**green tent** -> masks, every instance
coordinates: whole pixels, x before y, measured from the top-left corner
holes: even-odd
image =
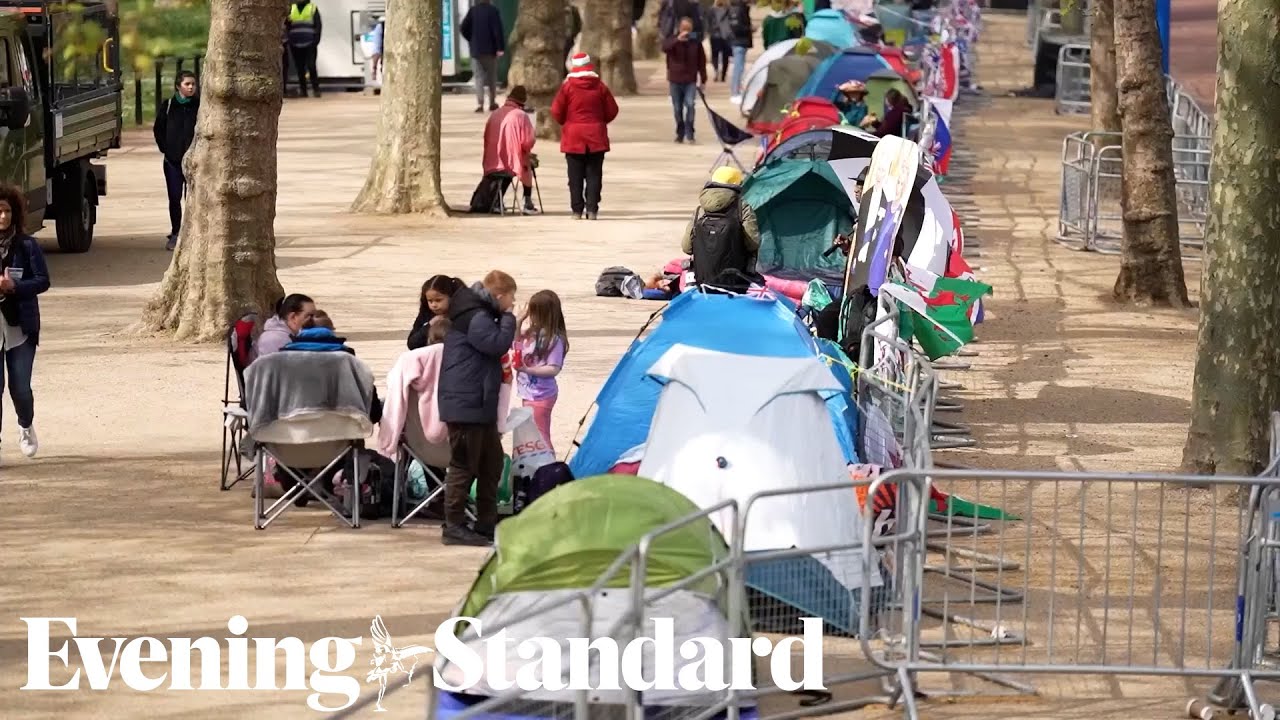
[[[460,615],[476,617],[494,596],[523,591],[583,589],[593,586],[620,555],[651,531],[700,511],[698,507],[677,491],[650,480],[627,475],[603,475],[567,483],[538,499],[521,513],[499,523],[494,548],[462,604]],[[703,518],[657,537],[648,548],[646,587],[667,587],[727,557],[728,547],[709,519]],[[607,587],[627,587],[630,583],[630,568],[624,567],[609,580]],[[698,589],[710,595],[716,591],[716,577],[712,575]]]
[[[870,75],[865,82],[867,89],[866,103],[871,112],[882,118],[885,96],[889,89],[896,89],[903,94],[911,105],[914,111],[919,112],[921,108],[916,92],[909,82],[894,69],[885,68]]]
[[[751,107],[748,119],[748,128],[758,133],[773,132],[785,117],[789,106],[796,98],[796,94],[827,55],[814,43],[815,50],[803,55],[795,54],[787,55],[768,64],[763,88],[759,89],[759,96]]]
[[[838,277],[843,276],[845,259],[841,253],[824,254],[831,246],[836,234],[852,232],[856,217],[856,209],[830,164],[824,160],[798,159],[779,157],[752,173],[744,183],[742,200],[754,209],[760,230],[761,245],[758,256],[758,267],[761,273],[776,275],[781,270],[790,272],[783,275],[793,278]]]

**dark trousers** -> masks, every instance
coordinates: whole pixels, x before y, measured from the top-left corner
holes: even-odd
[[[290,48],[300,90],[300,96],[307,97],[307,79],[310,78],[310,83],[316,96],[320,96],[320,88],[317,69],[317,46],[313,45],[308,47],[301,47],[291,46]]]
[[[496,55],[481,55],[473,57],[474,83],[478,106],[484,107],[485,91],[487,90],[489,103],[491,107],[496,105],[496,90],[498,79],[498,60]]]
[[[164,174],[168,198],[172,237],[177,237],[180,231],[182,216],[182,203],[185,193],[185,177],[181,168],[166,159],[163,163]]]
[[[464,527],[466,522],[466,507],[472,480],[476,480],[476,529],[490,530],[496,526],[498,490],[503,470],[504,458],[500,435],[496,423],[484,424],[448,423],[448,430],[451,452],[450,463],[445,476],[445,527]]]
[[[31,385],[36,346],[32,339],[28,338],[21,346],[4,350],[4,362],[0,370],[0,386],[3,386],[6,370],[8,375],[8,389],[11,401],[15,409],[19,426],[25,428],[31,427],[34,415],[34,398]],[[15,302],[10,295],[8,302]]]
[[[604,151],[590,153],[569,153],[565,155],[567,166],[571,206],[573,214],[580,214],[584,212],[598,213],[602,187],[602,168],[605,155]]]
[[[726,78],[729,63],[732,52],[732,45],[729,40],[720,38],[711,37],[711,68],[716,81],[723,82]]]
[[[693,141],[695,133],[695,101],[697,96],[695,83],[669,83],[669,90],[674,114],[676,137]]]

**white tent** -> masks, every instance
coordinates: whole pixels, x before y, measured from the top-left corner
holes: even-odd
[[[855,548],[863,539],[863,520],[824,398],[843,390],[829,367],[816,357],[795,358],[750,356],[710,351],[677,344],[670,348],[647,372],[663,384],[639,475],[674,488],[704,509],[733,498],[745,514],[744,549],[750,551],[841,546]],[[851,590],[861,587],[862,572],[852,550],[841,552],[838,563],[829,556],[817,557],[840,583]],[[845,488],[817,493],[792,493],[760,499],[746,511],[746,502],[758,492],[846,482]],[[737,534],[726,512],[712,519],[727,539]],[[881,586],[879,574],[872,578],[872,586]]]

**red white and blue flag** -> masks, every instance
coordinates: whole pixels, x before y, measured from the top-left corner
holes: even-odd
[[[930,111],[935,121],[935,127],[931,151],[935,173],[943,176],[947,174],[952,151],[952,138],[949,128],[953,104],[952,100],[940,98],[929,98]]]

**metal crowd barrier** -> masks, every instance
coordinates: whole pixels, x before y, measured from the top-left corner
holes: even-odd
[[[1059,51],[1056,75],[1055,112],[1059,114],[1088,114],[1090,110],[1091,73],[1090,56],[1090,46],[1082,44],[1064,44]]]
[[[1123,217],[1121,212],[1122,138],[1120,133],[1094,132],[1077,132],[1067,136],[1063,141],[1059,218],[1057,240],[1078,249],[1110,254],[1118,254],[1123,234]],[[1173,155],[1178,207],[1179,235],[1185,257],[1198,258],[1202,249],[1209,208],[1208,185],[1212,140],[1211,136],[1174,134]]]
[[[908,547],[895,596],[897,617],[876,616],[877,626],[898,632],[860,639],[867,658],[898,680],[905,718],[917,720],[919,699],[958,692],[991,696],[991,683],[1026,694],[1036,690],[1015,677],[1045,674],[1075,676],[1069,695],[1081,697],[1114,693],[1124,677],[1216,678],[1238,684],[1241,705],[1260,719],[1266,711],[1254,687],[1255,680],[1280,680],[1280,666],[1240,665],[1232,635],[1238,621],[1246,628],[1260,627],[1265,608],[1254,600],[1274,598],[1274,575],[1252,571],[1252,563],[1280,544],[1247,532],[1264,516],[1257,503],[1242,507],[1231,491],[1248,491],[1252,497],[1280,498],[1280,478],[1046,472],[902,470],[881,475],[868,491],[893,483],[898,489],[897,527],[892,535],[876,538],[866,532],[867,567],[878,564],[880,551]],[[930,489],[939,481],[977,503],[990,503],[1017,517],[1001,522],[999,534],[966,533],[929,516]],[[930,548],[929,538],[937,530],[947,531],[948,543]],[[940,570],[929,568],[931,551],[945,561]],[[958,559],[970,562],[964,573],[951,572]],[[1274,567],[1275,555],[1267,554],[1259,566]]]

